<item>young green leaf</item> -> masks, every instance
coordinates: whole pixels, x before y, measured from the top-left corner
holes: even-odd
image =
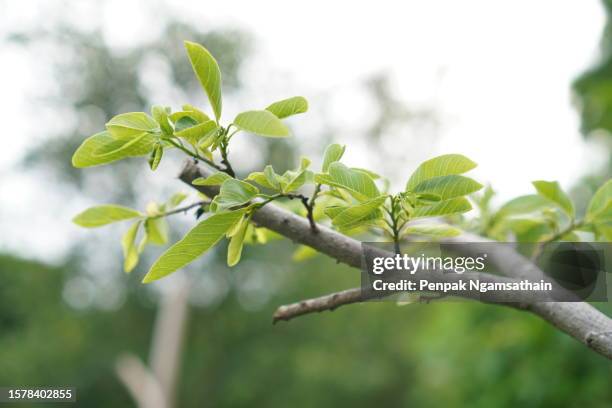
[[[540,180],[534,181],[532,183],[540,195],[550,200],[558,205],[570,218],[574,218],[575,214],[574,206],[571,200],[561,188],[557,181],[547,181]]]
[[[299,168],[295,170],[290,171],[286,171],[282,178],[281,185],[281,189],[283,193],[289,193],[298,189],[305,184],[311,174],[307,169],[310,164],[310,160],[303,157]]]
[[[412,191],[417,185],[426,180],[436,177],[460,174],[464,173],[476,167],[476,163],[464,156],[459,154],[448,154],[433,158],[422,163],[411,176],[406,185],[406,191]]]
[[[260,192],[255,186],[240,180],[231,178],[222,183],[219,194],[214,198],[211,204],[211,210],[216,212],[245,204],[255,197]]]
[[[438,237],[451,237],[456,236],[461,234],[461,230],[446,224],[432,224],[428,225],[422,224],[412,225],[406,227],[403,231],[403,235],[420,235]]]
[[[263,110],[260,111],[255,110],[239,113],[232,123],[240,129],[260,136],[271,137],[286,137],[290,135],[289,130],[281,120],[269,111]]]
[[[337,144],[330,144],[326,149],[324,153],[324,158],[322,166],[322,170],[324,173],[327,172],[331,163],[339,161],[342,157],[345,151],[346,146]]]
[[[190,127],[187,127],[179,131],[175,131],[175,136],[183,138],[193,145],[195,145],[203,138],[218,128],[217,124],[212,120],[207,121]]]
[[[137,233],[142,221],[138,221],[133,223],[123,236],[121,241],[124,257],[124,271],[127,273],[131,272],[137,264],[139,259],[139,254],[138,249],[135,244],[135,241]]]
[[[432,194],[439,197],[443,200],[470,194],[481,189],[482,185],[470,178],[458,175],[450,175],[446,176],[435,177],[424,181],[413,188],[413,193]]]
[[[440,201],[430,205],[415,208],[411,218],[431,217],[462,213],[471,210],[471,205],[467,199],[463,197],[458,197],[447,200]]]
[[[263,174],[265,178],[268,185],[273,189],[280,190],[281,186],[282,179],[280,175],[277,174],[274,170],[272,165],[267,165],[264,169]]]
[[[317,183],[329,185],[345,189],[356,199],[363,202],[380,196],[380,193],[371,177],[362,172],[350,169],[340,162],[333,162],[328,169],[329,174],[317,174],[314,179]]]
[[[274,187],[276,186],[270,184],[264,172],[254,172],[250,174],[249,174],[246,180],[253,181],[263,187],[266,188],[274,190],[278,189],[278,187]]]
[[[172,209],[176,207],[184,201],[188,196],[188,195],[182,192],[178,192],[178,193],[173,194],[170,198],[167,203],[167,208],[168,210]]]
[[[239,226],[233,235],[231,236],[227,254],[227,264],[231,267],[236,265],[240,260],[244,242],[247,229],[249,224],[248,217],[243,217],[239,222]]]
[[[201,222],[192,229],[179,241],[173,245],[158,258],[144,278],[142,283],[148,283],[166,276],[192,262],[219,242],[225,235],[244,214],[244,210],[235,211],[215,214]]]
[[[610,179],[599,188],[593,196],[590,201],[587,209],[586,218],[588,222],[599,221],[604,221],[612,219],[612,179]]]
[[[268,106],[266,110],[272,113],[277,117],[281,119],[294,115],[307,112],[308,108],[308,103],[305,98],[300,96],[285,99],[274,103]]]
[[[152,149],[155,143],[155,138],[151,135],[143,132],[141,136],[130,140],[118,140],[112,137],[107,131],[103,131],[88,138],[83,142],[75,152],[72,158],[72,163],[75,168],[83,168],[107,164],[124,158],[142,156],[147,155]]]
[[[74,223],[80,226],[88,228],[95,228],[115,222],[141,217],[143,214],[135,210],[125,207],[117,205],[101,205],[99,206],[90,207],[73,218]]]
[[[158,245],[165,245],[168,241],[168,225],[166,219],[159,217],[161,218],[148,218],[145,222],[145,230],[148,238],[148,242]]]
[[[115,139],[122,140],[129,139],[145,132],[151,132],[159,130],[160,126],[154,119],[144,112],[131,112],[117,115],[110,120],[106,125],[107,130]]]
[[[211,186],[222,185],[224,181],[232,178],[226,173],[222,172],[217,172],[206,178],[200,177],[193,180],[192,184],[200,186]]]
[[[206,122],[211,119],[202,111],[196,107],[192,105],[188,104],[183,104],[182,108],[184,112],[189,114],[189,116],[196,120],[198,123],[202,123]]]
[[[346,230],[360,225],[363,220],[371,221],[371,215],[379,209],[386,200],[386,196],[381,196],[354,206],[351,206],[337,213],[338,214],[328,213],[334,215],[332,219],[332,224],[338,228]],[[381,214],[375,218],[380,218]]]
[[[221,84],[221,73],[217,62],[207,49],[196,43],[185,41],[185,47],[190,61],[195,74],[207,95],[215,116],[217,123],[221,117],[222,107]]]
[[[543,211],[544,209],[551,208],[551,201],[539,195],[523,195],[515,198],[509,201],[499,209],[495,217],[498,218],[516,215],[519,214],[527,214],[535,212]]]
[[[149,159],[149,165],[151,169],[151,170],[155,171],[157,168],[162,158],[164,149],[162,145],[161,144],[157,144],[154,148]]]
[[[173,133],[173,129],[169,122],[168,114],[170,110],[158,105],[152,107],[151,111],[153,118],[159,125],[163,133],[167,136],[171,136]]]

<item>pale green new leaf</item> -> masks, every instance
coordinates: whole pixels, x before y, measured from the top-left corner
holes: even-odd
[[[75,152],[72,158],[73,167],[82,168],[107,164],[124,158],[131,157],[144,156],[151,152],[155,143],[155,138],[152,134],[143,133],[138,137],[128,140],[118,140],[112,137],[107,131],[103,131],[88,138],[83,142]]]
[[[263,187],[271,189],[276,189],[278,188],[270,184],[264,172],[254,172],[250,174],[249,174],[246,180],[253,181]]]
[[[215,214],[201,222],[192,229],[179,241],[173,245],[158,258],[144,278],[142,283],[148,283],[166,276],[190,263],[196,259],[219,242],[225,235],[244,214],[244,210],[235,211]]]
[[[470,202],[465,197],[457,197],[452,199],[436,202],[427,206],[419,207],[415,208],[412,214],[412,218],[441,216],[466,212],[472,209]]]
[[[496,215],[496,218],[538,212],[551,207],[551,201],[539,195],[523,195],[525,196],[520,196],[509,201],[500,208]]]
[[[123,236],[121,242],[123,251],[124,259],[124,271],[127,273],[131,272],[137,264],[139,259],[139,254],[138,249],[135,244],[135,241],[137,233],[142,221],[138,221],[133,223]]]
[[[192,184],[200,186],[211,186],[222,185],[224,181],[232,178],[226,173],[222,172],[217,172],[206,178],[200,177],[193,180]]]
[[[202,111],[196,107],[192,105],[188,104],[184,104],[182,107],[183,111],[189,114],[189,116],[196,120],[198,123],[202,123],[206,122],[211,119]]]
[[[184,201],[188,196],[188,195],[182,192],[177,192],[171,196],[167,203],[167,209],[170,210],[176,207]]]
[[[481,189],[482,185],[470,178],[459,175],[450,175],[431,178],[420,183],[414,187],[413,192],[423,194],[432,194],[442,200],[468,195]]]
[[[313,175],[307,169],[310,164],[310,160],[304,157],[303,157],[299,168],[295,170],[285,172],[282,178],[281,184],[281,188],[284,193],[289,193],[296,190],[306,183],[306,181]]]
[[[152,107],[151,111],[153,118],[159,125],[163,133],[167,136],[172,135],[173,131],[172,127],[169,122],[169,118],[168,115],[170,110],[163,107],[163,106],[156,105]]]
[[[327,172],[331,163],[339,161],[342,157],[345,151],[346,146],[337,144],[330,144],[326,149],[324,153],[324,158],[322,166],[322,170],[325,174]]]
[[[289,130],[281,120],[269,111],[263,110],[260,111],[255,110],[239,113],[232,123],[240,129],[257,135],[268,137],[286,137],[290,135]]]
[[[194,125],[195,126],[188,127],[174,133],[175,136],[183,138],[193,145],[196,145],[201,139],[209,134],[217,128],[217,124],[212,120],[208,120],[208,121]]]
[[[464,156],[459,154],[448,154],[433,158],[422,163],[411,176],[406,185],[406,191],[412,191],[417,185],[426,180],[436,177],[459,174],[464,173],[476,167],[476,163]]]
[[[231,267],[237,264],[240,260],[244,242],[247,229],[249,224],[248,217],[243,217],[240,221],[237,229],[231,237],[230,242],[228,246],[227,259],[227,264]]]
[[[217,212],[233,207],[245,204],[255,197],[260,191],[254,186],[246,182],[231,178],[223,182],[221,186],[219,194],[216,196],[211,204],[211,210]]]
[[[539,180],[532,182],[539,194],[557,204],[569,217],[574,218],[575,214],[574,206],[571,200],[561,188],[557,181],[547,181]]]
[[[336,214],[333,212],[329,212],[328,215],[333,215],[332,220],[333,225],[340,229],[349,229],[360,225],[365,220],[371,221],[369,216],[376,212],[386,200],[386,196],[381,196],[376,198],[351,207],[344,209]]]
[[[220,118],[222,110],[221,81],[221,73],[217,62],[214,57],[210,54],[208,50],[201,45],[193,42],[185,41],[185,47],[193,69],[199,81],[207,95],[217,121],[218,122]]]
[[[374,182],[370,176],[362,172],[351,169],[339,162],[333,162],[328,169],[329,174],[317,174],[314,179],[317,183],[329,185],[345,189],[356,199],[363,202],[380,196],[380,193]]]
[[[417,225],[410,225],[406,227],[403,231],[403,235],[420,235],[438,237],[453,237],[461,234],[461,230],[446,224],[431,224],[429,225],[419,224]]]
[[[168,226],[167,222],[165,218],[159,217],[161,218],[148,218],[145,222],[145,228],[149,242],[153,244],[160,245],[165,245],[168,241]]]
[[[266,180],[268,185],[272,187],[269,187],[275,189],[280,189],[282,180],[281,176],[276,173],[271,165],[267,165],[264,169],[263,174]]]
[[[281,119],[294,115],[307,112],[308,108],[308,103],[305,98],[300,96],[285,99],[274,103],[268,106],[266,110],[272,113],[277,117]]]
[[[163,156],[164,149],[162,145],[158,144],[154,147],[154,148],[149,159],[149,165],[151,169],[151,170],[155,171],[159,165]]]
[[[131,112],[117,115],[110,120],[106,125],[108,132],[116,139],[123,140],[132,138],[145,132],[151,132],[159,130],[160,125],[149,115],[143,112]]]
[[[73,218],[74,223],[80,226],[88,228],[95,228],[115,222],[141,217],[143,214],[135,210],[125,207],[117,205],[102,205],[89,208]]]
[[[589,222],[594,221],[603,221],[612,219],[612,179],[610,179],[599,188],[593,196],[590,201],[587,209],[586,218]]]

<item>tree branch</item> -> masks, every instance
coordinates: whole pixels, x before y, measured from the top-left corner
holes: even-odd
[[[253,220],[256,224],[274,231],[294,241],[311,247],[343,263],[356,268],[361,268],[362,248],[359,241],[320,225],[316,234],[311,230],[308,220],[270,203],[254,213]],[[607,358],[612,359],[612,320],[608,317],[587,303],[543,302],[501,304],[528,311],[542,318],[560,330],[571,336]],[[503,247],[492,255],[498,266],[507,276],[514,278],[525,276],[536,276],[543,273],[524,257]],[[218,193],[218,188],[210,186],[194,186],[190,184],[197,177],[206,177],[210,174],[190,161],[185,164],[179,177],[184,182],[211,197]],[[337,296],[331,295],[305,302],[313,305],[315,311],[327,310],[321,306],[328,305],[339,307],[334,302],[347,301],[343,304],[354,303],[360,300],[354,290],[348,290]],[[484,241],[483,238],[467,234],[457,241],[470,242]],[[285,310],[302,310],[294,305],[288,305]],[[479,294],[478,300],[486,302],[486,298]],[[447,275],[445,279],[452,279],[452,275]],[[283,320],[281,312],[281,317],[275,320]]]

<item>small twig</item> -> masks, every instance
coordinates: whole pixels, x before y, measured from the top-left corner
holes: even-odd
[[[202,206],[210,204],[211,202],[207,200],[202,200],[183,207],[177,208],[173,210],[158,214],[159,215],[152,216],[148,218],[152,219],[159,218],[183,212],[187,212],[189,210],[193,208]]]
[[[363,300],[361,288],[353,288],[320,297],[301,301],[296,303],[280,306],[273,315],[273,324],[281,320],[288,321],[295,317],[311,313],[325,311],[327,310],[332,311],[341,306],[354,303],[358,303]]]

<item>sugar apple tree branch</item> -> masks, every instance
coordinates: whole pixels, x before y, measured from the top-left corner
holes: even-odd
[[[293,241],[310,247],[354,268],[361,268],[362,256],[362,247],[360,242],[319,224],[317,230],[312,229],[308,220],[273,204],[269,204],[254,212],[252,222],[280,234]],[[605,357],[612,359],[612,320],[589,304],[582,302],[533,302],[527,303],[517,302],[500,304],[531,312]],[[360,289],[350,289],[341,292],[280,307],[275,314],[275,320],[288,320],[299,315],[333,309],[346,304],[362,302],[369,297],[362,294]],[[528,260],[513,251],[501,250],[492,256],[503,273],[509,277],[516,278],[543,273]],[[200,177],[207,177],[211,174],[190,160],[185,165],[179,176],[182,181],[210,197],[214,197],[218,192],[218,186],[192,186],[192,181]],[[453,239],[471,242],[484,239],[470,234]],[[489,275],[489,279],[504,279]],[[488,301],[480,295],[479,300]]]

